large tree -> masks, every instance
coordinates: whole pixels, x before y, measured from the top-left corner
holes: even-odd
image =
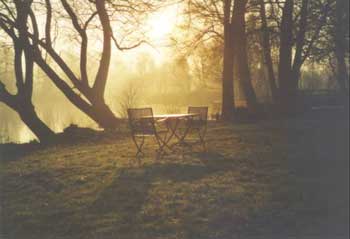
[[[285,4],[283,8],[281,25],[280,34],[279,62],[278,69],[278,75],[280,92],[279,94],[283,103],[283,108],[290,107],[291,99],[293,92],[293,88],[292,69],[292,57],[293,35],[292,31],[293,27],[293,18],[294,0],[286,0]]]
[[[118,121],[114,114],[106,103],[104,97],[110,64],[112,46],[113,42],[117,48],[121,50],[133,48],[141,44],[144,41],[139,41],[129,46],[122,46],[113,35],[111,24],[110,14],[117,12],[122,12],[122,14],[136,15],[141,13],[152,7],[151,0],[135,1],[130,1],[118,3],[101,0],[90,1],[86,0],[81,0],[72,2],[65,0],[56,1],[48,0],[43,0],[36,3],[36,7],[31,9],[30,14],[30,20],[27,21],[28,39],[25,46],[33,52],[33,60],[46,74],[49,78],[64,95],[79,109],[104,128],[112,128],[116,126]],[[69,37],[69,33],[72,41],[65,45],[74,49],[77,47],[73,44],[77,42],[79,46],[79,72],[75,71],[74,67],[68,63],[68,60],[60,53],[67,52],[67,48],[62,50],[62,42],[60,42],[59,37]],[[2,1],[2,7],[6,13],[0,16],[0,21],[8,28],[17,28],[15,20],[12,16],[15,14],[11,9],[11,4],[6,1]],[[102,46],[99,56],[94,55],[94,58],[99,58],[99,60],[94,62],[90,58],[89,52],[96,52],[96,49],[89,46],[89,41],[97,38],[101,35]],[[46,17],[44,22],[45,26],[43,30],[38,24],[38,20],[43,21],[42,17],[43,13]],[[59,31],[52,28],[57,25],[69,29],[68,31]],[[96,73],[93,76],[88,72],[97,67]],[[124,21],[130,18],[119,19],[117,20]]]
[[[13,44],[14,58],[13,62],[15,79],[17,89],[17,93],[12,93],[5,87],[5,79],[0,79],[0,102],[4,103],[9,107],[17,112],[22,120],[41,142],[45,143],[54,139],[54,133],[38,116],[35,110],[35,108],[32,102],[33,86],[33,80],[34,76],[33,71],[34,65],[33,52],[24,46],[28,44],[27,27],[27,22],[30,12],[30,7],[33,1],[14,1],[14,7],[16,8],[16,12],[21,14],[13,15],[15,21],[17,26],[17,32],[14,28],[10,28],[0,20],[0,28],[7,33],[11,39]],[[6,78],[6,82],[10,81]]]
[[[238,75],[241,87],[244,94],[248,109],[254,113],[258,110],[257,98],[253,87],[251,82],[251,75],[248,57],[247,50],[247,41],[246,22],[245,18],[246,16],[247,6],[248,0],[235,0],[233,10],[233,41],[235,45],[233,52],[235,56],[236,60]]]
[[[256,111],[257,106],[257,102],[253,86],[252,86],[249,66],[249,62],[247,54],[247,40],[245,22],[248,0],[189,0],[188,3],[187,13],[192,24],[189,29],[197,32],[194,37],[194,42],[198,43],[212,39],[220,41],[223,46],[222,59],[223,59],[222,82],[222,119],[229,120],[233,118],[235,110],[234,93],[234,89],[238,84],[234,85],[235,80],[233,76],[237,76],[237,82],[239,81],[242,91],[247,102],[248,108],[252,111]],[[199,44],[191,44],[190,47],[195,47]],[[238,70],[234,74],[234,68]]]
[[[315,1],[303,0],[286,0],[282,6],[278,1],[265,1],[259,0],[259,9],[261,21],[261,33],[262,31],[261,43],[263,51],[264,61],[267,71],[268,80],[274,101],[279,104],[284,111],[294,111],[296,106],[301,68],[306,60],[310,57],[322,33],[327,26],[327,20],[331,11],[332,0],[319,0]],[[273,61],[277,63],[277,78],[274,71]],[[279,53],[272,55],[272,49]]]

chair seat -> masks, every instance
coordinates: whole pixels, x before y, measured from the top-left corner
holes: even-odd
[[[163,122],[168,120],[165,118],[161,118],[163,119],[157,119],[156,122]]]
[[[144,132],[140,133],[136,133],[133,135],[139,137],[148,136],[155,136],[155,133],[153,132]],[[157,130],[157,134],[167,133],[169,131],[165,130]]]
[[[157,132],[158,134],[163,133],[168,133],[170,131],[166,130],[157,130]]]
[[[142,133],[138,134],[134,134],[134,136],[139,137],[150,136],[154,136],[154,134],[148,133]]]

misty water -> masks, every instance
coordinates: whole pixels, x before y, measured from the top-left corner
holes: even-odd
[[[105,93],[105,101],[117,117],[126,118],[126,108],[147,106],[154,108],[154,114],[186,112],[188,105],[209,105],[221,98],[220,81],[220,76],[212,77],[209,83],[212,89],[206,89],[202,86],[205,79],[200,79],[190,72],[188,62],[180,58],[159,59],[158,55],[153,55],[143,49],[139,51],[121,55],[113,55]],[[90,119],[70,102],[53,84],[49,78],[37,67],[34,68],[34,75],[33,104],[38,115],[49,127],[57,133],[61,132],[72,123],[82,127],[98,128],[95,122]],[[12,142],[19,143],[26,143],[36,138],[20,119],[17,113],[4,104],[0,102],[0,143]],[[12,51],[1,48],[0,53],[6,60],[0,62],[0,76],[6,87],[12,94],[16,94],[16,88],[12,60]],[[78,60],[74,55],[66,53],[65,57],[73,69],[79,69]],[[96,73],[96,64],[92,61],[89,70],[90,80]]]
[[[122,76],[124,77],[116,81],[109,80],[106,90],[105,95],[106,102],[117,116],[121,118],[126,118],[126,108],[135,107],[153,107],[154,114],[175,113],[186,113],[188,105],[206,105],[210,107],[210,114],[221,111],[213,102],[217,102],[220,98],[221,92],[218,85],[214,84],[216,89],[212,90],[204,89],[200,89],[194,84],[189,83],[190,77],[183,77],[183,81],[179,80],[172,82],[163,79],[163,84],[159,83],[164,76],[173,79],[165,72],[159,73],[159,68],[155,67],[141,76],[137,77],[137,73],[130,71]],[[36,81],[33,94],[33,103],[39,117],[53,130],[57,133],[61,132],[72,123],[81,127],[87,127],[95,129],[99,129],[98,125],[67,100],[63,94],[52,84],[50,80],[37,70],[37,74],[40,76]],[[20,119],[17,113],[2,103],[0,103],[0,143],[14,142],[15,143],[25,143],[37,139],[33,134]],[[149,79],[153,79],[155,83],[149,83]],[[112,72],[111,78],[114,77]]]
[[[100,129],[97,124],[86,116],[73,106],[70,106],[68,102],[67,105],[62,106],[65,110],[52,108],[52,110],[46,111],[39,110],[39,117],[52,129],[57,133],[61,132],[70,125],[77,125],[80,127],[87,127],[98,130]],[[7,143],[11,142],[16,143],[26,143],[36,139],[35,135],[28,128],[20,119],[17,113],[7,108],[2,104],[0,105],[1,119],[0,143]],[[141,107],[152,107],[155,115],[156,114],[186,113],[187,109],[187,106],[182,105],[168,105],[155,104],[151,105],[138,105]],[[115,113],[118,117],[125,118],[125,115],[119,113],[120,108],[112,108]]]

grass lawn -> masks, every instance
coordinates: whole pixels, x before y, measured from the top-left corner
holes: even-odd
[[[345,120],[329,119],[305,119],[279,120],[254,124],[236,124],[210,123],[207,137],[208,153],[201,152],[199,147],[190,152],[175,154],[157,161],[154,151],[157,144],[150,139],[146,144],[146,154],[140,166],[134,158],[135,148],[131,139],[124,134],[117,137],[109,137],[48,147],[15,157],[8,156],[4,149],[0,152],[0,202],[0,239],[61,238],[171,239],[188,239],[265,238],[269,239],[300,238],[311,239],[322,238],[348,238],[349,184],[348,124]],[[12,146],[20,152],[22,146]]]

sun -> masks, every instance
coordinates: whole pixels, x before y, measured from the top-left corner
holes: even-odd
[[[166,41],[169,37],[172,32],[175,28],[178,19],[177,16],[177,7],[175,6],[170,6],[168,7],[163,9],[151,15],[147,22],[147,27],[148,31],[147,34],[151,41],[155,43],[161,43]]]
[[[169,53],[170,38],[172,34],[178,28],[176,27],[182,18],[180,14],[179,14],[181,7],[178,3],[170,6],[163,8],[156,12],[151,13],[143,26],[143,30],[148,44],[143,44],[139,47],[132,50],[123,52],[123,57],[130,60],[134,59],[140,54],[148,53],[154,60],[157,65],[160,64],[169,57],[168,53]]]

